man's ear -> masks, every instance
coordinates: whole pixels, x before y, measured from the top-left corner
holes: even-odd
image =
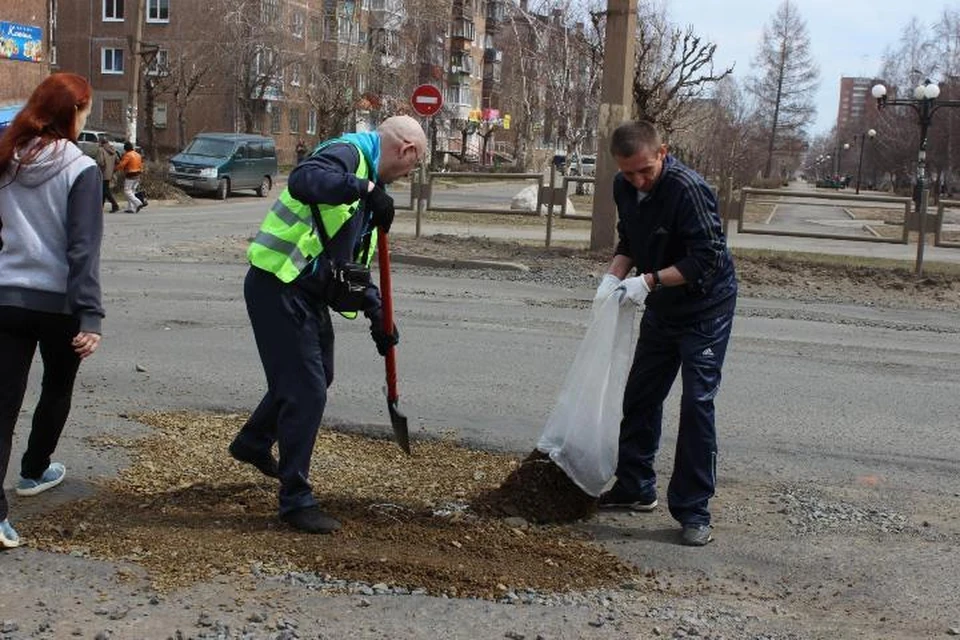
[[[661,157],[665,157],[669,151],[669,145],[665,143],[662,143],[660,147],[660,153]]]

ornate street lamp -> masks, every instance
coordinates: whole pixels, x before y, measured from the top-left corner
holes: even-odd
[[[856,194],[860,194],[861,178],[861,173],[864,147],[866,138],[874,139],[877,134],[876,130],[870,128],[868,131],[854,136],[855,144],[858,138],[860,147],[857,169]]]
[[[920,127],[920,141],[917,165],[917,184],[919,196],[918,209],[919,221],[918,230],[919,234],[917,255],[915,269],[918,276],[922,273],[922,264],[925,239],[925,225],[927,210],[928,188],[926,178],[926,152],[928,133],[934,113],[942,107],[960,107],[960,100],[937,100],[940,94],[940,87],[928,79],[914,89],[912,99],[887,99],[887,88],[882,84],[875,85],[871,92],[881,110],[887,106],[906,106],[912,108],[917,114]]]

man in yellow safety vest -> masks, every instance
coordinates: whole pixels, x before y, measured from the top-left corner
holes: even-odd
[[[320,509],[308,480],[311,456],[326,402],[327,389],[333,380],[334,336],[330,308],[349,318],[362,312],[370,322],[371,334],[381,356],[399,340],[398,332],[384,332],[379,289],[370,280],[369,264],[376,245],[376,232],[387,233],[394,218],[394,203],[383,186],[409,174],[426,152],[427,141],[419,122],[408,116],[395,116],[384,120],[375,132],[351,133],[322,143],[290,173],[288,185],[267,214],[247,253],[251,265],[244,282],[245,301],[268,384],[266,394],[230,445],[229,452],[237,460],[254,465],[264,474],[279,478],[279,518],[300,532],[331,533],[341,526],[335,518]],[[274,443],[278,445],[279,459],[270,452]]]

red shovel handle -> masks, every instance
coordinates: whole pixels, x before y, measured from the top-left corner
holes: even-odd
[[[378,234],[377,248],[379,268],[380,288],[383,316],[383,330],[390,335],[394,330],[393,307],[391,283],[389,250],[387,234],[381,230]],[[388,403],[396,403],[398,399],[395,346],[391,346],[388,350],[385,357],[386,369],[387,395]]]

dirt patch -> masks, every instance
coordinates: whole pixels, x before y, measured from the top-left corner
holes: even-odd
[[[569,527],[507,524],[487,510],[470,507],[479,496],[496,488],[519,467],[512,456],[478,451],[441,441],[415,443],[413,458],[403,455],[393,442],[323,430],[315,448],[311,471],[318,500],[345,524],[342,530],[331,536],[304,535],[285,527],[276,518],[276,483],[228,457],[226,447],[247,416],[183,412],[140,415],[136,419],[156,428],[156,435],[136,441],[98,440],[96,447],[124,446],[130,449],[135,462],[114,480],[105,481],[95,497],[63,505],[46,514],[21,520],[21,536],[38,549],[137,563],[148,570],[155,587],[164,591],[221,575],[242,576],[257,572],[303,571],[460,597],[497,598],[509,590],[524,589],[552,592],[615,586],[634,578],[634,570]]]
[[[548,455],[538,450],[533,450],[508,476],[497,489],[482,491],[474,502],[474,507],[478,512],[498,516],[519,517],[532,522],[543,523],[571,522],[591,516],[597,511],[596,499],[583,492]]]

